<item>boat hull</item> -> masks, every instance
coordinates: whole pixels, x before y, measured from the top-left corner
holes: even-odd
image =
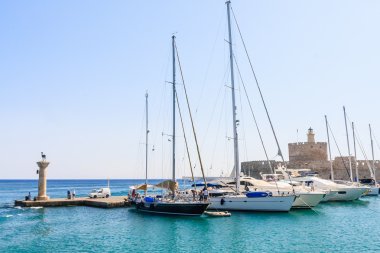
[[[161,202],[149,203],[141,202],[136,204],[136,208],[138,211],[155,214],[172,215],[197,216],[202,215],[209,205],[209,203],[189,203]]]
[[[293,203],[292,208],[311,208],[316,206],[322,201],[326,194],[322,193],[299,193],[299,195],[298,195]]]
[[[379,191],[380,191],[379,187],[375,186],[370,186],[370,189],[368,193],[367,192],[367,196],[377,196],[379,195]]]
[[[276,196],[268,197],[250,198],[243,195],[229,195],[225,196],[211,197],[210,200],[210,205],[207,210],[215,210],[238,211],[261,211],[282,212],[286,212],[290,210],[295,199],[295,195],[285,196]]]
[[[337,194],[328,199],[328,201],[351,201],[359,199],[359,198],[369,190],[368,188],[358,188],[354,187],[356,188],[342,188],[337,191]]]
[[[338,194],[338,191],[336,191],[330,190],[330,191],[326,193],[325,197],[323,198],[321,202],[327,202],[336,195]]]

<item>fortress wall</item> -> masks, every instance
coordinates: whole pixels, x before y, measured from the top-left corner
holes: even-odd
[[[369,170],[367,162],[364,160],[358,160],[356,161],[354,157],[351,157],[351,163],[354,179],[356,176],[355,167],[355,163],[358,168],[359,179],[360,178],[370,178],[371,174]],[[340,169],[346,176],[347,174],[347,169],[349,172],[349,161],[348,156],[343,156],[345,157],[335,157],[333,164],[334,172],[335,175],[335,170],[339,171]],[[375,160],[375,173],[378,174],[380,173],[380,162],[379,160]],[[369,161],[370,166],[372,166],[372,161]],[[375,178],[379,178],[380,174]]]
[[[288,167],[288,168],[295,169],[309,169],[312,171],[318,172],[318,173],[322,178],[326,178],[328,179],[330,175],[330,162],[328,161],[292,161],[294,162],[289,162]]]
[[[267,174],[271,174],[272,172],[270,169],[268,162],[265,160],[260,160],[258,161],[254,161],[242,162],[241,165],[241,170],[244,174],[245,175],[253,177],[259,179],[261,179],[260,173]],[[270,163],[273,169],[277,168],[278,164],[280,164],[281,163],[274,160],[270,160]]]

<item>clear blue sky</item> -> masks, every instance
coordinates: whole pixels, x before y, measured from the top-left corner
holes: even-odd
[[[226,9],[223,0],[202,1],[0,1],[0,178],[35,178],[36,162],[43,150],[51,162],[48,173],[49,178],[145,178],[144,159],[144,92],[149,90],[150,116],[149,175],[153,178],[171,177],[169,137],[161,134],[171,132],[170,85],[164,81],[171,81],[171,34],[176,31],[178,48],[193,111],[203,159],[208,175],[229,174],[233,164],[231,133],[231,102],[229,84]],[[355,121],[361,138],[369,156],[368,122],[372,124],[380,139],[379,99],[380,19],[380,1],[250,1],[234,0],[232,4],[268,105],[283,151],[287,158],[287,143],[296,141],[298,128],[300,142],[306,139],[306,130],[311,126],[315,129],[317,141],[326,141],[324,114],[328,115],[332,127],[342,150],[347,154],[346,147],[342,106],[346,105],[350,120]],[[237,86],[240,155],[241,161],[265,159],[242,89],[240,78],[236,76]],[[234,50],[271,158],[275,157],[277,150],[250,72],[241,42],[234,26]],[[177,176],[189,175],[180,125],[178,121]],[[194,145],[192,140],[191,151],[199,175],[199,165],[196,161]],[[182,85],[178,85],[180,99],[183,103]],[[186,118],[187,131],[190,139],[189,122]],[[380,154],[376,146],[375,153]],[[338,155],[334,147],[333,154]]]

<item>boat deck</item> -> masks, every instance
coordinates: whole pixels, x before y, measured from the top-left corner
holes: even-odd
[[[102,208],[107,208],[126,207],[132,205],[128,200],[127,196],[112,196],[108,198],[98,198],[80,197],[72,199],[62,198],[57,198],[46,200],[33,201],[19,200],[15,200],[15,206],[28,207],[52,207],[75,206],[86,206]]]

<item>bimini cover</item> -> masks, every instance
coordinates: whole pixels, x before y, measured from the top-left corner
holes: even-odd
[[[144,198],[145,202],[149,203],[153,203],[154,202],[154,198],[152,197],[146,197]]]
[[[268,197],[269,195],[269,193],[267,192],[249,192],[245,195],[249,198],[253,198]]]
[[[218,188],[222,187],[222,185],[215,183],[207,183],[207,187],[214,187]],[[201,187],[206,185],[203,183],[195,183],[197,184],[192,184],[191,187]]]
[[[178,183],[171,180],[168,180],[164,181],[154,186],[161,188],[169,189],[173,192],[175,192],[178,188]]]

